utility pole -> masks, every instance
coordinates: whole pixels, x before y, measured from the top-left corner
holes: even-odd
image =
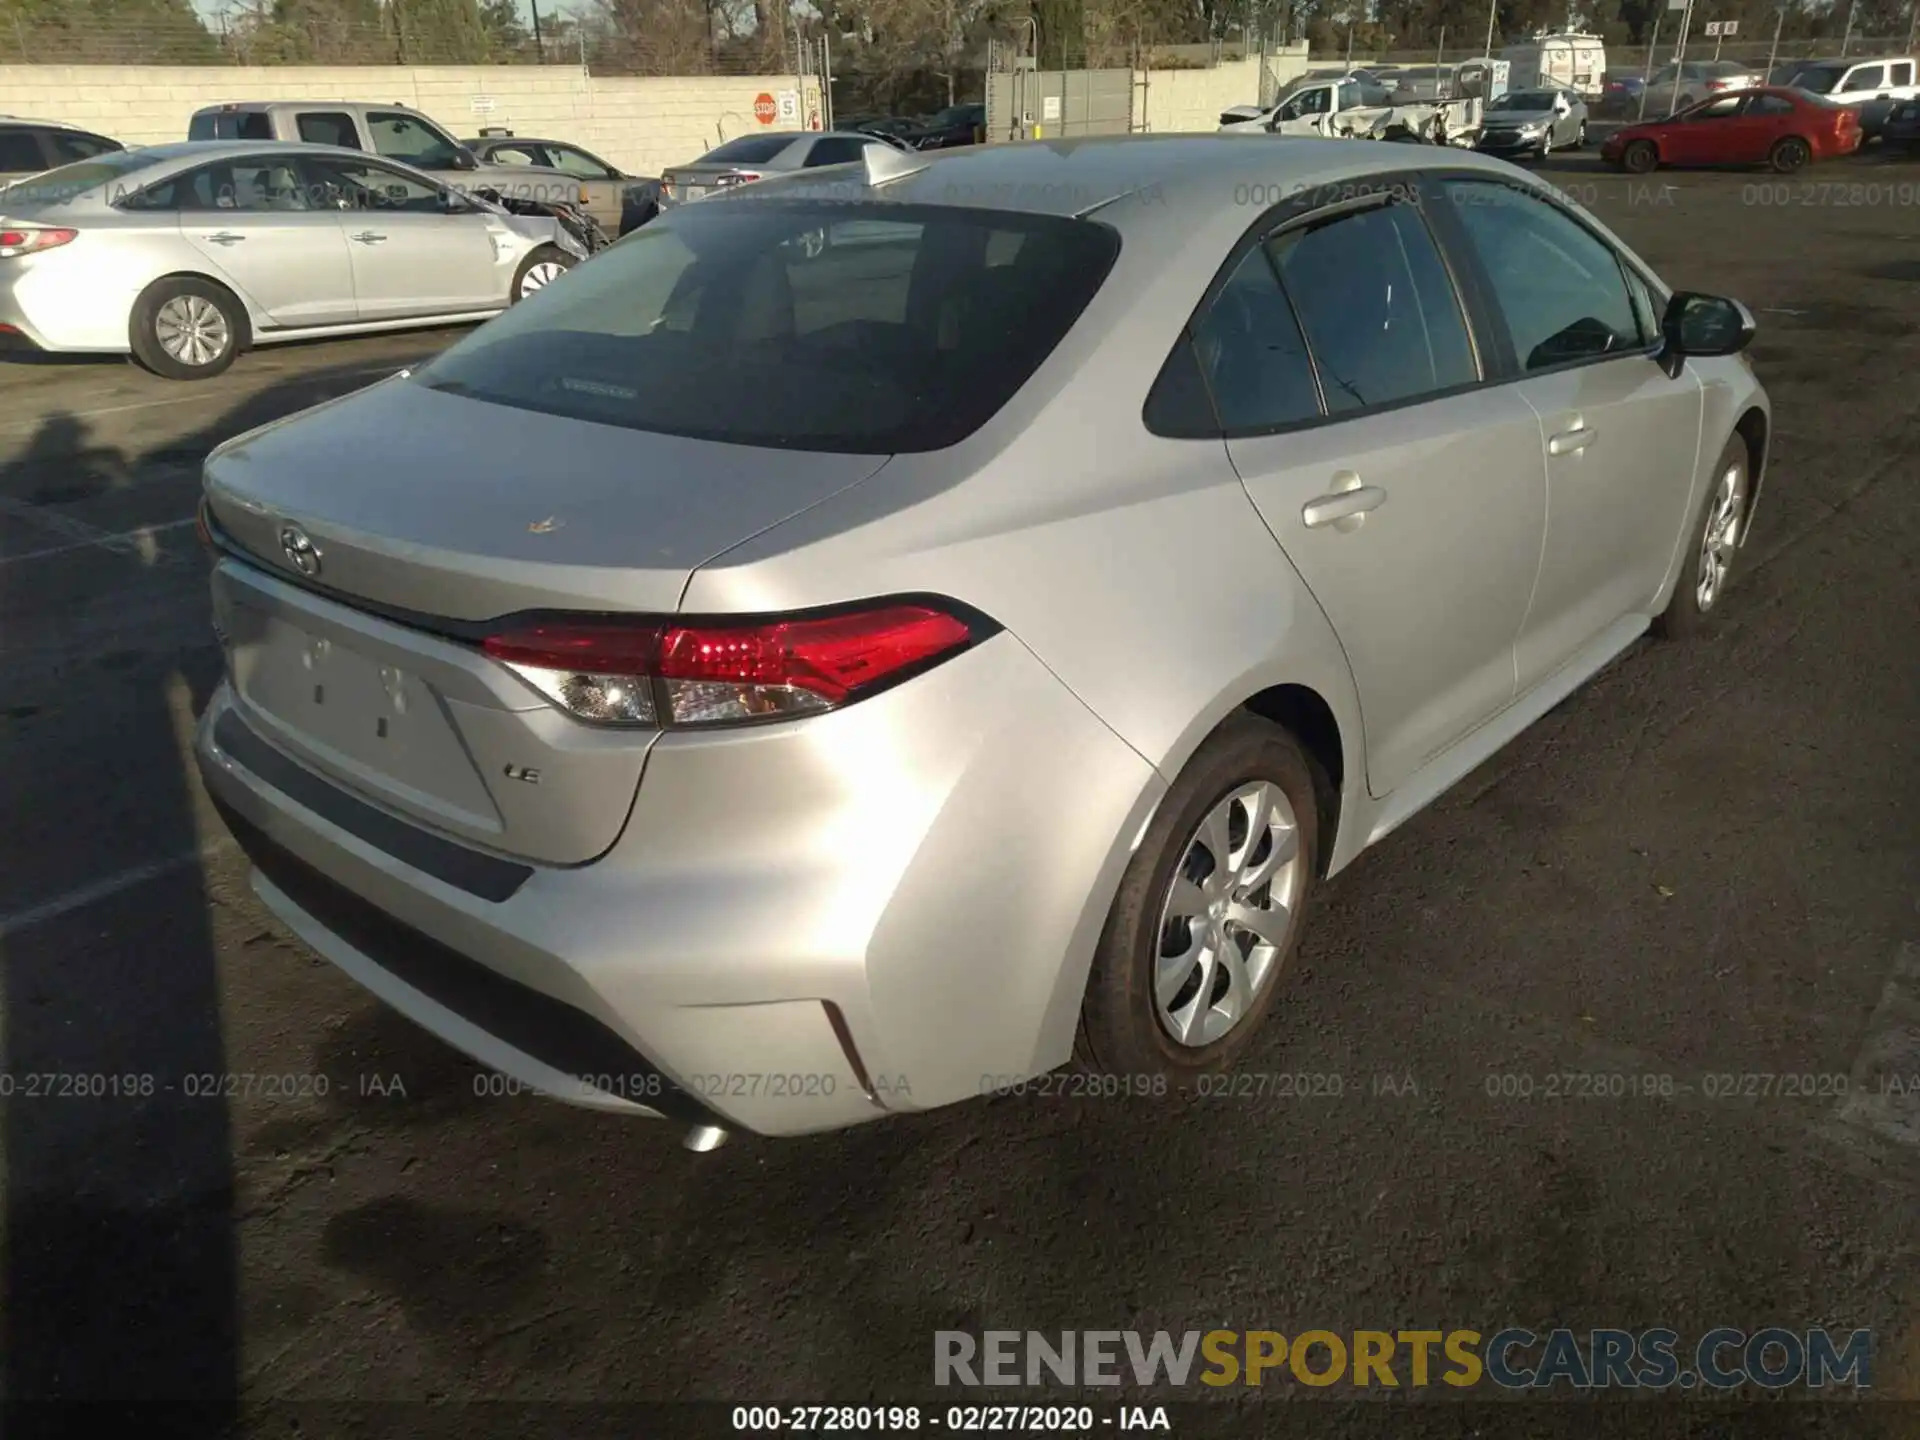
[[[1786,10],[1782,4],[1776,11],[1776,27],[1770,50],[1766,83],[1774,83],[1773,77],[1777,62],[1777,56]]]
[[[539,63],[545,64],[544,46],[538,0],[529,0],[533,33],[536,45],[536,51]]]
[[[1847,54],[1857,10],[1857,0],[1849,4],[1847,19],[1840,51],[1840,58],[1844,59]]]
[[[1489,17],[1483,59],[1490,59],[1496,21],[1498,0],[1489,0]]]
[[[1676,69],[1676,74],[1670,89],[1668,118],[1676,112],[1680,90],[1680,73],[1678,67],[1683,64],[1685,50],[1690,31],[1694,0],[1688,0],[1683,10],[1679,37],[1672,62]]]

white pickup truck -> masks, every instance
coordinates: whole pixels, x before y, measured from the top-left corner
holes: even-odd
[[[1317,136],[1325,138],[1384,138],[1389,131],[1406,131],[1437,143],[1469,143],[1479,124],[1479,99],[1395,103],[1393,94],[1380,82],[1351,75],[1345,78],[1304,81],[1294,86],[1273,107],[1246,115],[1235,112],[1223,113],[1220,134]]]

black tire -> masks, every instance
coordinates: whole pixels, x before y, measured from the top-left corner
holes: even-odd
[[[1788,136],[1775,143],[1769,153],[1768,164],[1775,173],[1795,174],[1811,161],[1811,150],[1806,141],[1796,136]]]
[[[1743,542],[1751,505],[1753,479],[1750,468],[1750,456],[1745,442],[1736,434],[1723,449],[1713,469],[1702,504],[1688,527],[1684,562],[1667,607],[1653,622],[1653,633],[1665,639],[1685,639],[1708,630],[1720,612],[1737,549],[1727,548],[1724,565],[1707,603],[1701,602],[1701,581],[1705,565],[1707,531],[1719,521],[1723,485],[1730,472],[1737,473],[1738,502],[1732,546]]]
[[[129,320],[129,344],[135,360],[153,374],[176,381],[208,380],[225,372],[251,341],[246,309],[230,291],[215,282],[195,276],[171,276],[155,281],[134,301]],[[198,347],[191,344],[178,356],[169,350],[167,337],[178,336],[184,320],[205,340],[223,336],[223,344],[205,361],[196,363],[190,356]]]
[[[1659,166],[1659,156],[1657,147],[1652,140],[1638,139],[1626,145],[1621,154],[1621,166],[1628,172],[1634,174],[1649,174]]]
[[[1228,720],[1201,745],[1164,798],[1123,877],[1095,956],[1083,1005],[1076,1053],[1080,1064],[1106,1074],[1164,1074],[1175,1083],[1226,1068],[1248,1049],[1278,994],[1283,991],[1310,905],[1320,864],[1320,814],[1333,793],[1322,769],[1286,730],[1244,711]],[[1298,894],[1289,931],[1253,1001],[1233,1027],[1211,1044],[1189,1047],[1176,1041],[1160,1021],[1154,996],[1154,972],[1161,945],[1161,915],[1177,869],[1186,859],[1202,821],[1240,785],[1253,780],[1271,781],[1284,794],[1296,820]]]
[[[515,273],[509,298],[509,304],[516,304],[551,281],[546,278],[529,288],[529,278],[539,269],[544,275],[547,266],[557,266],[560,271],[571,269],[577,262],[577,258],[554,245],[541,245],[531,252],[523,260]]]
[[[1587,121],[1582,120],[1577,131],[1575,139],[1571,148],[1578,150],[1584,150],[1588,143]]]

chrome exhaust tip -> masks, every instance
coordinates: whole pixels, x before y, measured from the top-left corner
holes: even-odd
[[[696,1153],[706,1153],[720,1148],[728,1138],[728,1132],[716,1125],[702,1124],[691,1128],[683,1139],[683,1148]]]

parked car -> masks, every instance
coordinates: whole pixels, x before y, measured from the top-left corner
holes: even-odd
[[[896,150],[907,147],[882,135],[837,131],[776,131],[748,134],[726,142],[691,163],[667,169],[662,178],[662,207],[670,207],[787,171],[850,163],[861,159],[870,145]]]
[[[1603,77],[1601,98],[1594,112],[1611,117],[1626,116],[1638,116],[1641,97],[1646,88],[1646,75],[1634,71],[1608,70]]]
[[[926,131],[926,121],[899,117],[884,117],[876,116],[836,123],[837,130],[879,135],[913,146]]]
[[[1890,113],[1882,131],[1882,142],[1890,150],[1910,157],[1920,153],[1920,101],[1909,101],[1902,103]]]
[[[366,151],[432,174],[444,185],[460,192],[489,191],[506,199],[588,206],[592,202],[581,180],[556,169],[506,164],[485,164],[430,117],[407,106],[348,102],[264,101],[229,103],[201,108],[190,118],[188,140],[298,141]]]
[[[1707,98],[1760,85],[1764,77],[1758,70],[1735,61],[1689,61],[1679,64],[1670,64],[1654,72],[1646,81],[1643,95],[1645,116],[1657,119],[1690,108]]]
[[[803,172],[683,207],[412,372],[226,443],[206,461],[204,519],[226,675],[200,720],[196,749],[207,791],[256,868],[256,893],[308,945],[416,1022],[527,1087],[580,1104],[725,1128],[794,1135],[957,1102],[1068,1062],[1169,1089],[1252,1058],[1261,1022],[1292,999],[1284,982],[1317,887],[1480,765],[1650,629],[1685,636],[1718,620],[1765,469],[1770,403],[1743,357],[1754,320],[1733,300],[1674,293],[1604,225],[1495,160],[1459,151],[1169,136],[1054,146],[992,146],[863,182]],[[814,229],[881,224],[911,232],[892,244],[806,250]]]
[[[167,379],[203,379],[221,373],[247,348],[282,341],[488,318],[555,279],[581,257],[580,246],[555,219],[514,215],[480,198],[458,195],[429,174],[378,157],[343,154],[338,148],[280,142],[186,142],[111,153],[56,169],[0,192],[0,328],[48,352],[126,353]]]
[[[1834,158],[1856,151],[1863,140],[1858,117],[1852,110],[1803,91],[1766,87],[1715,97],[1669,119],[1627,126],[1610,134],[1602,145],[1602,160],[1632,173],[1647,173],[1660,166],[1767,165],[1779,173],[1795,173],[1812,161]]]
[[[86,130],[59,122],[0,116],[0,186],[70,163],[124,150],[122,143]]]
[[[1515,91],[1484,103],[1483,126],[1473,148],[1511,159],[1521,157],[1544,158],[1556,148],[1582,149],[1587,142],[1587,109],[1584,101],[1570,91],[1559,89]]]
[[[574,143],[506,135],[477,137],[460,142],[485,166],[554,171],[578,181],[585,197],[582,208],[607,232],[621,236],[658,213],[659,178],[630,175]]]
[[[929,117],[911,139],[912,145],[921,150],[947,149],[984,143],[986,136],[986,106],[982,103],[950,106]]]
[[[1779,68],[1775,73],[1786,77],[1777,83],[1807,91],[1856,110],[1863,133],[1868,141],[1879,137],[1894,107],[1902,101],[1920,98],[1920,84],[1916,84],[1916,62],[1913,56],[1809,61]]]

